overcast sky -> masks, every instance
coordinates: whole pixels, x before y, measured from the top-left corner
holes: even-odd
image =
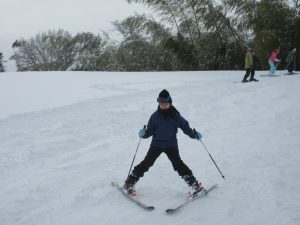
[[[12,55],[13,51],[11,47],[13,42],[17,39],[22,38],[28,39],[41,32],[61,28],[70,32],[74,35],[78,32],[88,32],[99,33],[102,31],[110,32],[113,28],[111,24],[112,21],[125,19],[126,17],[135,13],[146,13],[150,11],[143,5],[139,4],[129,4],[124,0],[0,0],[0,52],[3,52],[6,61]],[[11,61],[5,65],[7,66],[7,71],[13,71],[16,69]]]

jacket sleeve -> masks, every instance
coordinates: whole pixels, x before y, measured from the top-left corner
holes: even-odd
[[[154,120],[154,116],[152,115],[149,120],[147,126],[146,132],[144,136],[142,137],[144,138],[148,138],[152,136],[154,132],[155,125]]]
[[[178,126],[184,133],[185,134],[189,136],[189,137],[194,139],[196,138],[196,134],[195,133],[190,127],[188,121],[184,119],[181,115],[179,115],[178,120]]]

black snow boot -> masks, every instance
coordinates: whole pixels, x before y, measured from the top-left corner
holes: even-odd
[[[260,81],[254,78],[252,78],[248,81],[252,82],[251,81],[257,82]]]

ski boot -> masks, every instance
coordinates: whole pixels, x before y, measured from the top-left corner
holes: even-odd
[[[246,79],[244,79],[243,78],[242,83],[250,82]]]
[[[205,190],[205,189],[201,184],[201,182],[198,182],[194,176],[192,175],[186,175],[184,176],[183,177],[183,178],[188,185],[189,186],[190,186],[192,190],[193,191],[189,192],[189,197],[193,197],[192,198],[198,195],[200,192]]]
[[[135,197],[136,195],[135,185],[138,180],[138,177],[134,174],[132,172],[132,175],[131,173],[125,182],[125,185],[124,183],[123,188],[130,196]]]
[[[253,78],[249,80],[249,82],[253,81],[256,82],[260,81],[254,78]]]
[[[205,189],[202,185],[201,182],[196,181],[191,187],[192,188],[192,192],[189,193],[189,197],[193,197],[192,198],[197,196],[200,192],[205,191]]]

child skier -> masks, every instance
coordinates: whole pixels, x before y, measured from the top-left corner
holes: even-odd
[[[280,48],[277,48],[276,50],[272,52],[271,56],[269,58],[268,62],[270,66],[269,76],[270,75],[275,75],[276,67],[278,66],[275,66],[275,62],[279,62],[281,61],[277,58],[280,51]]]
[[[287,64],[288,74],[293,74],[294,65],[293,64],[295,58],[296,48],[293,49],[292,48],[288,55],[286,59],[286,62],[288,65]]]
[[[147,138],[152,136],[152,141],[149,149],[144,159],[141,163],[134,167],[134,169],[128,177],[123,187],[130,195],[135,196],[135,185],[137,182],[154,163],[161,153],[165,153],[171,162],[174,169],[193,190],[193,195],[197,194],[205,188],[198,182],[189,168],[182,160],[179,153],[176,135],[177,133],[177,128],[181,128],[185,134],[194,139],[201,140],[202,136],[198,131],[190,129],[189,123],[180,114],[172,104],[172,99],[168,91],[164,89],[159,94],[157,101],[159,104],[157,111],[153,113],[148,122],[147,129],[141,129],[139,132],[139,138]]]
[[[248,51],[245,56],[245,65],[246,73],[242,81],[243,83],[247,82],[252,81],[258,82],[258,80],[254,78],[255,72],[256,58],[255,53],[255,49],[253,48],[249,48]],[[251,74],[249,81],[247,79],[250,75]]]

